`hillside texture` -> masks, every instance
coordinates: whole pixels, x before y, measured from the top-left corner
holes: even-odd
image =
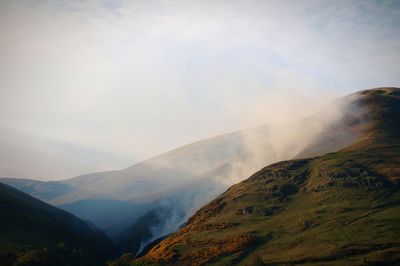
[[[363,137],[356,143],[340,151],[313,158],[285,161],[268,166],[259,171],[246,180],[229,188],[226,192],[201,209],[188,221],[187,225],[154,247],[144,256],[132,262],[138,265],[287,265],[297,264],[318,265],[373,265],[383,263],[391,265],[400,263],[400,88],[380,88],[360,92],[354,95],[357,108],[362,115],[356,119],[348,119],[347,123],[359,132],[363,132]],[[115,263],[131,262],[128,255],[109,265],[123,265]]]

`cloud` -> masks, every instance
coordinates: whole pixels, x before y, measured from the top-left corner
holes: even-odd
[[[398,66],[400,45],[399,6],[396,1],[297,1],[96,1],[29,1],[18,0],[0,2],[0,32],[3,36],[0,46],[0,126],[86,146],[132,158],[141,159],[192,141],[220,133],[260,124],[280,118],[273,115],[276,109],[298,117],[312,111],[329,99],[355,90],[384,85],[398,86],[400,73]],[[296,94],[301,101],[286,102],[285,95]]]

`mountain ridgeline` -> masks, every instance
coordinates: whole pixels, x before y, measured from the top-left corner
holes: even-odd
[[[362,137],[347,147],[338,151],[315,157],[284,161],[267,166],[240,183],[232,186],[224,193],[196,212],[189,220],[185,226],[155,246],[144,256],[134,260],[135,265],[291,265],[296,264],[319,265],[392,265],[400,264],[400,126],[400,88],[379,88],[360,92],[354,95],[360,116],[354,117],[349,116],[346,122],[355,132],[362,132]],[[113,262],[132,262],[125,256]]]

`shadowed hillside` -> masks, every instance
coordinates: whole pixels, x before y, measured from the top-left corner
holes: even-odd
[[[347,265],[359,265],[384,263],[393,265],[400,263],[400,210],[399,206],[400,200],[400,88],[381,88],[359,92],[357,103],[362,110],[362,118],[347,120],[355,127],[367,133],[358,142],[340,151],[313,158],[285,161],[268,166],[259,171],[246,180],[229,188],[226,192],[201,209],[189,219],[187,225],[154,247],[143,257],[135,261],[140,265],[288,265],[296,264]]]
[[[40,201],[16,189],[0,183],[0,265],[72,265],[98,265],[110,258],[113,254],[113,247],[110,241],[105,234],[93,226],[64,211]]]

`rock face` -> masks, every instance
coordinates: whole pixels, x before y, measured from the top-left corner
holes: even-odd
[[[295,264],[342,265],[380,264],[389,265],[400,264],[400,167],[400,88],[379,88],[358,93],[359,99],[357,105],[366,110],[361,118],[347,120],[357,129],[366,132],[359,141],[342,150],[317,157],[279,162],[266,167],[254,174],[246,180],[231,187],[227,191],[195,213],[184,227],[155,246],[144,256],[135,260],[137,264],[152,265],[289,265]]]

